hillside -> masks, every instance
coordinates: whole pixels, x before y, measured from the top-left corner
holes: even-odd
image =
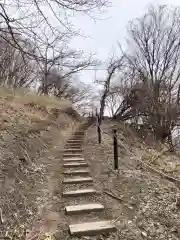
[[[81,121],[81,119],[77,112],[72,108],[70,102],[63,100],[59,100],[53,97],[38,96],[33,92],[26,90],[17,90],[14,97],[12,91],[1,87],[0,92],[0,154],[0,173],[1,177],[0,198],[0,210],[1,232],[3,239],[6,234],[7,239],[22,239],[26,231],[38,222],[47,221],[48,224],[44,223],[41,232],[38,237],[46,238],[45,234],[51,226],[51,216],[46,217],[47,213],[53,211],[51,209],[56,197],[56,188],[59,188],[59,161],[62,155],[62,150],[65,142],[68,137],[77,127]],[[57,218],[56,214],[54,217]]]
[[[145,239],[171,239],[176,240],[180,239],[179,224],[180,226],[180,214],[179,209],[180,193],[179,189],[180,179],[179,177],[180,173],[180,159],[178,153],[172,153],[168,152],[168,147],[164,145],[153,146],[143,142],[128,125],[116,121],[104,120],[102,126],[102,144],[97,144],[97,131],[95,125],[89,128],[86,136],[85,145],[85,158],[91,163],[91,172],[94,179],[98,191],[102,196],[98,199],[105,205],[107,218],[114,219],[118,232],[102,239],[142,240]],[[114,128],[118,129],[119,153],[119,171],[114,170],[112,130]]]
[[[69,221],[64,211],[64,207],[70,203],[78,203],[77,199],[66,200],[62,195],[63,189],[69,189],[89,187],[88,183],[84,184],[63,187],[63,170],[62,166],[64,149],[66,141],[69,137],[81,124],[83,120],[71,106],[70,102],[64,100],[60,101],[54,97],[38,96],[34,93],[26,90],[17,91],[15,95],[8,89],[0,88],[0,105],[1,113],[0,117],[1,137],[0,145],[1,161],[0,215],[2,238],[12,239],[33,240],[37,239],[44,240],[79,239],[69,236],[68,229]],[[106,240],[169,239],[176,240],[180,239],[179,227],[180,221],[179,205],[180,199],[179,183],[180,167],[179,153],[169,153],[168,146],[160,144],[156,146],[151,141],[151,144],[145,143],[129,125],[107,119],[102,123],[102,144],[97,144],[97,132],[95,124],[89,127],[85,135],[82,155],[89,164],[94,187],[98,194],[90,197],[80,198],[80,203],[91,202],[99,202],[106,208],[103,214],[93,213],[72,217],[70,223],[83,222],[89,222],[100,217],[107,220],[112,220],[117,229],[117,233],[104,234],[91,237],[84,237],[80,239]],[[119,170],[114,172],[113,160],[112,129],[118,129],[119,155]]]

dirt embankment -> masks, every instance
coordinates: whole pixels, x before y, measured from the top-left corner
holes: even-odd
[[[9,239],[53,239],[54,233],[56,232],[58,223],[61,222],[59,211],[61,210],[61,198],[59,192],[61,177],[61,172],[60,163],[62,155],[62,150],[65,142],[69,135],[79,124],[81,119],[77,113],[72,108],[69,102],[43,96],[38,96],[32,92],[24,91],[19,91],[13,96],[10,90],[4,89],[0,89],[0,167],[0,229],[1,237],[5,240],[5,236]],[[28,237],[27,231],[30,232]]]

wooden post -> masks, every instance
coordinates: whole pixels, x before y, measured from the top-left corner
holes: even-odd
[[[98,111],[96,107],[96,116],[98,116]]]
[[[117,134],[117,130],[115,129],[113,129],[113,140],[114,154],[114,169],[117,170],[118,168],[118,149]]]
[[[101,142],[101,133],[100,124],[99,117],[97,114],[97,126],[98,140],[99,145]]]

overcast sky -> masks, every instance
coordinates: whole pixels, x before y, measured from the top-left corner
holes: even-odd
[[[86,52],[90,52],[95,53],[98,58],[103,61],[107,60],[109,55],[115,50],[117,45],[117,40],[123,45],[123,40],[126,35],[126,27],[129,21],[134,18],[138,17],[145,12],[149,4],[155,4],[180,5],[180,0],[112,0],[112,7],[107,9],[105,14],[102,16],[106,20],[97,20],[95,21],[88,17],[82,16],[77,19],[75,23],[79,28],[81,28],[85,35],[89,37],[85,38],[76,38],[73,42],[73,46],[76,48],[82,49]],[[80,75],[80,80],[89,83],[93,81],[95,77],[95,73],[91,71],[86,71]],[[106,73],[102,71],[98,71],[97,77],[103,78]]]

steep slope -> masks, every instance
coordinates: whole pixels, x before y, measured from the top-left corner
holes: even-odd
[[[59,162],[61,158],[64,144],[69,134],[76,129],[81,121],[81,119],[77,112],[73,109],[68,101],[62,100],[61,101],[53,97],[39,96],[32,92],[28,91],[16,90],[15,97],[9,89],[0,88],[0,95],[0,163],[0,217],[1,225],[0,230],[3,240],[5,236],[9,239],[24,239],[26,229],[31,229],[39,223],[40,234],[37,236],[46,239],[46,233],[55,231],[57,227],[53,225],[55,218],[59,222],[59,217],[54,206],[54,202],[58,203],[61,200],[58,198],[60,171]]]

